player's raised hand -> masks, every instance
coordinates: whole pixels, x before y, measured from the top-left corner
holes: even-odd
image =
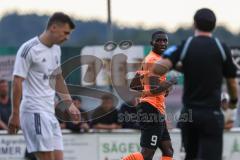
[[[9,119],[8,126],[8,133],[11,134],[17,134],[18,130],[19,130],[20,126],[19,114],[16,114],[12,113]]]

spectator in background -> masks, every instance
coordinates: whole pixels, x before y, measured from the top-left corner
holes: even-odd
[[[92,123],[91,121],[92,128],[97,129],[120,129],[121,127],[121,126],[118,122],[118,112],[116,108],[117,107],[113,105],[113,97],[110,95],[105,95],[100,99],[102,99],[102,103],[101,104],[93,113],[91,117]]]
[[[11,112],[11,100],[9,96],[9,89],[8,82],[5,80],[0,80],[0,129],[2,129],[7,130],[8,128],[8,122]]]
[[[90,127],[89,126],[87,122],[88,120],[88,116],[87,112],[84,111],[81,107],[82,107],[81,102],[82,102],[81,98],[77,96],[73,96],[72,99],[74,104],[79,110],[81,114],[81,122],[79,124],[75,124],[71,122],[66,122],[64,123],[64,121],[61,125],[62,127],[65,123],[65,128],[68,129],[72,130],[74,132],[84,131],[88,131]]]
[[[118,116],[118,121],[121,123],[122,127],[122,128],[129,129],[139,129],[139,125],[138,125],[136,117],[137,117],[137,112],[136,105],[138,104],[137,99],[138,98],[134,98],[128,103],[123,103],[120,107],[119,113]]]
[[[224,117],[224,129],[226,130],[230,130],[234,125],[234,121],[235,119],[234,114],[234,110],[230,109],[229,108],[229,101],[230,99],[228,94],[224,92],[223,92],[221,96],[221,107]]]

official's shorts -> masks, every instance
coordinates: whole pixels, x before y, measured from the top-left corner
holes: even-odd
[[[179,121],[181,122],[180,124],[183,143],[186,153],[186,160],[198,159],[199,160],[221,160],[222,158],[223,135],[224,119],[223,114],[220,109],[220,107],[210,107],[200,106],[194,107],[184,107],[182,110]]]
[[[141,102],[137,107],[137,116],[139,124],[141,131],[141,136],[140,143],[141,147],[143,147],[151,149],[157,149],[162,141],[171,141],[170,136],[166,125],[165,116],[158,111],[155,107],[150,104],[146,102]]]
[[[62,135],[59,123],[54,114],[50,113],[42,113],[44,112],[36,113],[25,112],[20,114],[20,123],[26,143],[28,152],[30,153],[33,152],[44,152],[58,150],[63,150],[63,146]]]

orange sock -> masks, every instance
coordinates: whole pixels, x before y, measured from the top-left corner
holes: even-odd
[[[172,157],[168,157],[164,156],[160,159],[163,160],[173,160],[173,158]]]
[[[124,160],[144,160],[142,154],[140,152],[136,152],[131,154],[130,154],[126,156],[123,158],[121,159]]]

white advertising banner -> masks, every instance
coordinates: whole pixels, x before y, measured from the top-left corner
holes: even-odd
[[[67,160],[88,160],[86,159],[93,160],[97,160],[98,158],[97,152],[98,148],[98,138],[97,134],[80,134],[82,135],[76,134],[65,134],[64,136],[63,134],[64,148],[64,159]]]
[[[140,135],[138,132],[134,133],[134,132],[129,133],[101,133],[79,134],[63,134],[64,148],[64,159],[67,160],[120,160],[124,156],[137,151],[140,151]],[[26,148],[24,139],[22,135],[6,135],[0,134],[0,160],[23,160]],[[223,160],[240,160],[240,131],[237,132],[225,132],[224,137]],[[181,137],[179,132],[171,132],[171,138],[174,150],[174,160],[184,160],[185,153],[181,151]],[[153,158],[153,160],[159,160],[161,156],[160,150],[158,149]]]
[[[121,158],[122,157],[128,154],[138,151],[140,151],[140,147],[139,142],[140,136],[139,134],[125,133],[125,135],[123,134],[110,134],[108,135],[106,134],[99,136],[99,160],[120,160]]]
[[[64,159],[67,160],[87,160],[85,159],[93,160],[97,160],[98,158],[97,152],[98,148],[98,142],[97,144],[98,137],[96,134],[92,134],[84,135],[86,134],[81,135],[77,134],[64,134],[63,138],[64,146]],[[0,160],[24,160],[24,155],[26,150],[26,146],[23,135],[0,135]]]
[[[122,157],[134,152],[140,151],[141,150],[140,143],[140,134],[136,133],[127,133],[123,134],[111,134],[107,135],[107,134],[99,136],[99,159],[97,160],[120,160],[121,158]],[[172,133],[171,136],[172,141],[174,150],[174,158],[177,160],[181,160],[181,156],[183,159],[184,153],[180,153],[181,143],[180,134],[178,133]],[[161,154],[160,150],[157,150],[153,158],[153,160],[159,160],[161,156]]]
[[[22,135],[17,135],[13,136],[9,135],[0,135],[0,160],[23,160],[24,158],[25,151],[26,149],[26,145],[24,139]]]
[[[223,156],[223,160],[239,160],[240,158],[240,133],[238,132],[227,132],[227,134],[224,134],[224,143]]]

